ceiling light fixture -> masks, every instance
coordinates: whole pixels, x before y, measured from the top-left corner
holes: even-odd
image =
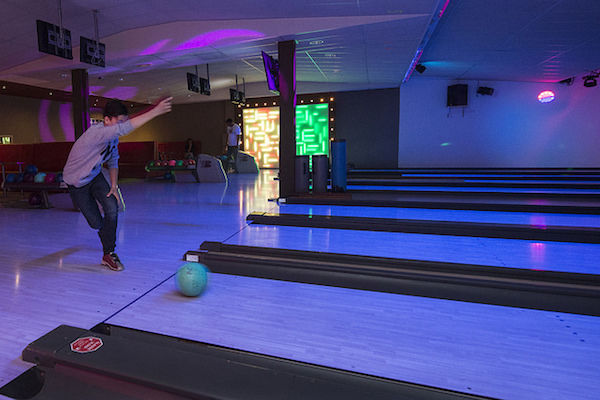
[[[574,83],[575,79],[575,77],[571,77],[564,79],[558,82],[560,84],[564,84],[568,86],[570,86]]]

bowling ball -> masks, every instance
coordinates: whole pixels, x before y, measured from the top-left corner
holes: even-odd
[[[16,182],[17,178],[17,175],[13,173],[11,173],[6,175],[6,183],[12,183]]]
[[[190,161],[189,159],[189,163],[190,165],[194,165],[196,164],[196,160],[192,159]]]
[[[46,175],[46,173],[40,172],[34,176],[34,182],[37,183],[44,183]]]
[[[164,174],[164,179],[169,180],[173,179],[172,178],[172,174],[168,172]]]
[[[168,166],[176,166],[176,160],[169,160],[168,162]]]
[[[209,271],[207,267],[200,263],[186,263],[178,269],[175,275],[175,284],[180,293],[186,296],[195,297],[200,295],[204,291],[207,284]]]
[[[56,175],[52,173],[47,173],[45,178],[44,181],[46,183],[54,183],[56,178]]]
[[[180,167],[184,165],[184,161],[182,160],[177,160],[176,162],[176,166],[179,166]]]
[[[35,165],[27,165],[25,171],[28,174],[34,175],[38,173],[38,169],[37,168]]]
[[[63,174],[62,172],[58,172],[60,173],[56,174],[55,181],[56,182],[60,183],[63,182]]]
[[[155,161],[150,161],[148,164],[149,167],[154,167],[155,165]]]
[[[42,204],[42,195],[39,193],[31,193],[29,197],[29,204],[33,206],[38,206]]]
[[[23,178],[23,182],[26,183],[30,183],[34,182],[34,174],[26,173],[25,173]]]
[[[22,173],[18,173],[20,174],[17,174],[16,178],[16,182],[19,183],[23,182],[24,176],[24,174]]]

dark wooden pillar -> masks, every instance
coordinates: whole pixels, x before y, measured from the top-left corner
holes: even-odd
[[[279,197],[286,197],[295,192],[295,166],[296,144],[295,140],[296,132],[296,118],[295,114],[296,100],[296,43],[294,40],[278,42],[279,74],[280,108],[280,152],[279,169],[280,173],[279,188]]]
[[[88,101],[89,94],[88,71],[84,69],[75,69],[71,71],[72,79],[72,93],[73,115],[73,120],[75,132],[75,138],[76,140],[90,127],[89,100]]]

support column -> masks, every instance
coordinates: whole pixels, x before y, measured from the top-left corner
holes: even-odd
[[[75,132],[75,141],[90,127],[89,100],[89,83],[87,70],[83,69],[75,69],[71,71],[72,79],[72,93],[73,115],[73,120]]]
[[[279,197],[286,197],[295,192],[295,182],[296,128],[296,118],[295,114],[296,100],[296,43],[294,40],[278,42],[279,74],[280,108],[280,149],[279,172]]]

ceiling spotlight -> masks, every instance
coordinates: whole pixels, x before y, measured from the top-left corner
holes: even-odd
[[[426,68],[425,66],[421,64],[417,64],[415,67],[415,69],[418,73],[423,74],[421,73],[425,72]]]

